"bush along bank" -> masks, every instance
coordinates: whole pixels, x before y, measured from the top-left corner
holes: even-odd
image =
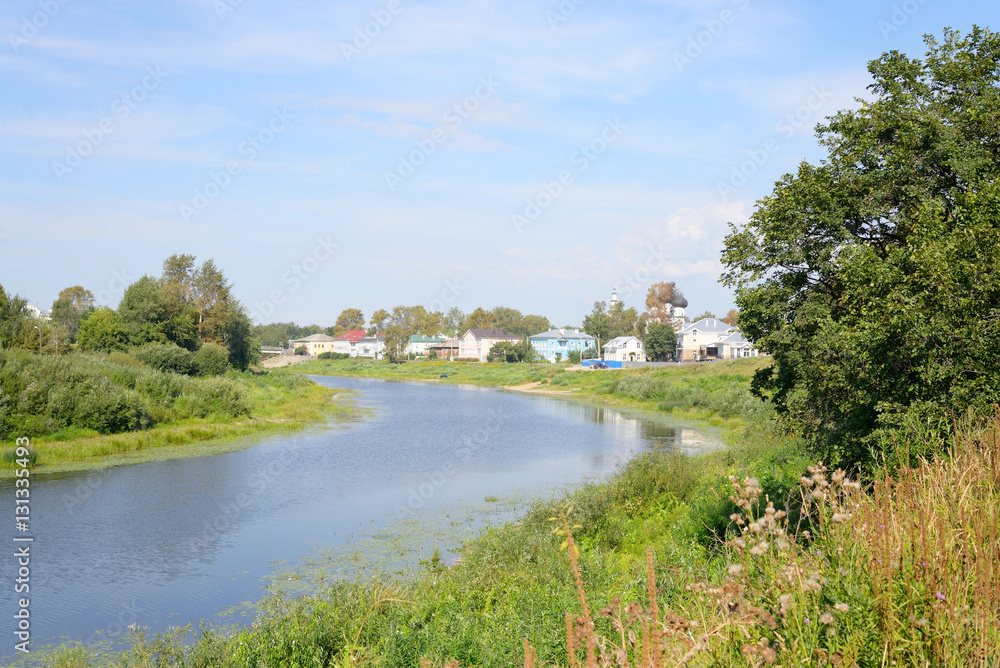
[[[14,438],[30,437],[39,469],[43,471],[93,467],[119,462],[118,457],[134,458],[136,453],[162,446],[182,446],[213,439],[225,439],[300,427],[334,417],[347,418],[354,414],[346,403],[331,401],[338,394],[320,387],[304,378],[281,372],[258,374],[232,371],[208,343],[196,354],[173,346],[147,346],[130,353],[49,355],[41,356],[17,350],[0,350],[0,440],[11,450]],[[0,467],[10,467],[2,457]]]

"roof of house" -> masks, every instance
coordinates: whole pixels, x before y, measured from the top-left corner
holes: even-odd
[[[290,341],[291,344],[318,342],[332,342],[336,339],[325,334],[319,333],[317,334],[313,334],[303,338]]]
[[[737,329],[736,329],[726,335],[721,337],[718,342],[733,345],[752,345],[752,343],[746,339],[742,333]]]
[[[703,318],[703,319],[693,322],[684,326],[678,333],[681,334],[691,333],[697,331],[700,333],[721,334],[734,329],[734,327],[716,318]]]
[[[521,339],[522,337],[516,334],[500,329],[469,329],[466,333],[467,336],[470,332],[476,339],[492,338],[490,339]]]
[[[421,334],[417,334],[409,336],[409,342],[414,343],[439,343],[443,341],[443,339],[433,337],[429,337]]]
[[[343,341],[356,342],[364,338],[365,334],[364,330],[353,330],[335,337],[335,340],[339,341]]]
[[[529,338],[533,340],[554,339],[576,339],[593,340],[594,336],[576,330],[564,329],[561,332],[560,329],[553,329],[548,331],[530,336]]]
[[[639,347],[642,347],[642,341],[634,336],[621,336],[610,340],[602,348],[615,348],[624,347],[628,341],[634,339],[639,343]]]

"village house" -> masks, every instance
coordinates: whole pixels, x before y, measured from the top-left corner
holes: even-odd
[[[358,357],[358,344],[364,337],[366,333],[362,330],[352,330],[334,338],[333,352],[350,355],[352,357]]]
[[[500,341],[509,341],[515,344],[521,341],[521,337],[513,333],[498,329],[469,329],[459,340],[459,359],[477,359],[481,362],[485,362],[488,354],[493,345]]]
[[[684,326],[677,334],[677,361],[700,361],[708,359],[731,359],[739,357],[757,357],[759,353],[751,342],[747,341],[737,328],[716,318],[705,318]]]
[[[459,356],[459,339],[451,338],[435,344],[428,345],[428,354],[432,353],[437,359],[446,360],[451,360]]]
[[[359,340],[357,347],[359,357],[363,357],[375,359],[383,359],[385,349],[384,336],[380,334],[372,337],[367,336]]]
[[[570,351],[577,351],[582,354],[595,348],[595,338],[589,334],[583,333],[578,329],[574,330],[568,330],[564,328],[560,328],[530,336],[529,339],[535,352],[536,359],[542,359],[552,362],[568,359]]]
[[[303,338],[289,341],[289,346],[295,351],[302,347],[306,349],[308,354],[312,356],[316,356],[324,352],[333,352],[333,346],[335,339],[325,334],[317,333]]]
[[[604,360],[610,361],[633,362],[642,362],[646,361],[646,356],[644,350],[643,342],[634,336],[621,336],[613,339],[603,346],[604,356]]]
[[[408,355],[426,356],[431,345],[441,343],[445,340],[441,338],[430,337],[419,334],[409,336],[409,341],[403,352]]]

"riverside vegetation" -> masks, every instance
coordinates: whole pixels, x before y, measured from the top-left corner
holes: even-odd
[[[56,356],[35,354],[17,350],[0,350],[0,440],[8,442],[25,434],[32,438],[32,464],[40,473],[105,467],[127,462],[214,453],[247,443],[240,438],[300,428],[331,418],[347,419],[356,415],[345,392],[333,393],[301,377],[278,371],[268,373],[238,372],[229,368],[224,348],[207,343],[195,354],[174,345],[151,344],[128,352],[73,354]],[[12,447],[0,452],[0,467],[11,476],[15,465]]]

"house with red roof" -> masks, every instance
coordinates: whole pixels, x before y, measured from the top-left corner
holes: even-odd
[[[343,354],[347,354],[353,357],[358,356],[358,345],[365,336],[364,330],[353,330],[333,338],[333,352]]]

